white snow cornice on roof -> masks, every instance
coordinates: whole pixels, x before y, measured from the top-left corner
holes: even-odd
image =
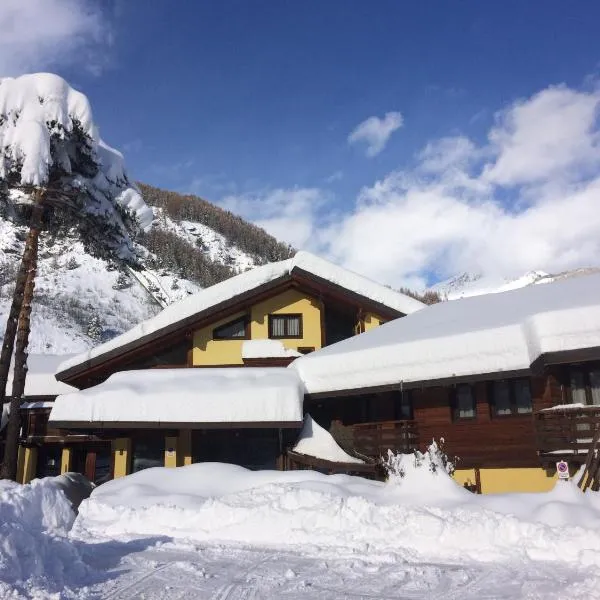
[[[143,322],[119,336],[90,350],[62,363],[59,367],[57,373],[73,368],[123,346],[137,342],[143,343],[144,338],[245,293],[289,275],[296,269],[333,284],[404,314],[409,314],[419,310],[425,306],[420,302],[403,294],[306,252],[298,252],[293,258],[275,263],[271,263],[252,269],[201,291],[169,306],[154,317]]]
[[[157,369],[117,372],[104,382],[86,390],[58,396],[50,414],[50,422],[101,427],[119,423],[164,425],[171,424],[194,424],[200,425],[270,423],[293,427],[299,426],[303,418],[302,408],[304,388],[296,372],[284,368],[239,368],[218,369]]]
[[[600,347],[600,275],[595,274],[500,293],[443,302],[361,334],[297,359],[288,367],[298,371],[309,393],[314,394],[415,382],[423,382],[529,369],[532,363],[544,354]]]

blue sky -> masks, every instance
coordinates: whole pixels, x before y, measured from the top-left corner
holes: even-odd
[[[581,186],[581,164],[565,163],[570,171],[556,181],[556,168],[545,171],[545,178],[483,180],[515,140],[490,145],[490,132],[495,128],[513,134],[511,109],[558,84],[572,95],[539,106],[541,131],[566,111],[580,126],[582,137],[597,130],[596,104],[586,113],[585,98],[596,98],[600,60],[600,3],[591,1],[420,2],[333,0],[328,1],[224,0],[209,2],[141,0],[95,3],[72,0],[29,0],[40,9],[26,18],[58,23],[56,36],[45,46],[37,39],[40,51],[25,57],[25,41],[7,47],[19,60],[0,62],[3,71],[53,70],[89,96],[104,140],[124,152],[132,177],[158,186],[194,193],[232,208],[299,246],[315,250],[358,270],[369,270],[387,282],[423,285],[461,270],[497,271],[509,275],[531,268],[557,270],[590,263],[596,250],[564,260],[572,238],[546,252],[535,248],[550,242],[542,236],[533,249],[518,240],[511,260],[478,259],[478,245],[465,257],[461,247],[470,230],[442,231],[440,244],[426,236],[414,239],[400,226],[385,231],[385,242],[372,243],[358,223],[366,205],[390,208],[367,226],[377,236],[381,222],[388,224],[424,204],[424,177],[468,210],[479,224],[481,202],[491,202],[504,219],[531,209],[531,194],[564,194],[574,193],[570,184]],[[477,193],[447,183],[448,168],[457,173],[456,163],[423,175],[423,148],[436,152],[441,140],[449,139],[444,156],[450,156],[464,139],[473,145],[459,162],[462,172],[482,184]],[[352,144],[349,135],[369,117],[379,136],[378,150],[368,155],[369,139],[362,136]],[[427,227],[433,217],[444,223],[443,203],[413,221],[412,227]],[[12,21],[0,13],[0,33],[15,26],[19,0],[6,0],[14,12]],[[385,136],[380,129],[386,113],[394,113],[402,124]],[[586,146],[581,161],[597,150],[596,138],[571,140],[576,147]],[[560,138],[528,151],[540,156],[564,141]],[[353,242],[379,249],[360,259]],[[598,166],[594,159],[585,179],[586,185],[594,182]],[[55,15],[67,6],[68,27]]]

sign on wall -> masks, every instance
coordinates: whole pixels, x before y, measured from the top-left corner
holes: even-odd
[[[560,461],[556,463],[556,467],[559,480],[560,479],[568,480],[569,476],[568,463],[564,461]]]

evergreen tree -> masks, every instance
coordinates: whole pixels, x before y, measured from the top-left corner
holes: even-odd
[[[16,471],[20,405],[24,391],[31,306],[36,272],[39,234],[44,228],[54,234],[59,228],[77,228],[88,252],[105,257],[116,257],[122,261],[136,262],[133,238],[139,226],[148,227],[152,219],[152,212],[144,203],[136,188],[128,180],[120,154],[101,141],[86,96],[72,89],[61,77],[49,74],[34,74],[0,80],[0,200],[3,212],[29,225],[0,355],[0,406],[5,402],[7,378],[16,337],[15,363],[9,423],[7,429],[4,457],[0,477],[15,479]]]
[[[70,257],[66,264],[66,268],[70,270],[73,270],[79,267],[79,264],[74,256]]]
[[[93,341],[99,342],[102,340],[103,330],[101,322],[99,316],[95,313],[91,318],[88,324],[87,330],[87,334]]]
[[[115,283],[113,284],[112,288],[116,290],[121,290],[129,288],[131,286],[131,282],[128,276],[124,272],[120,272]]]

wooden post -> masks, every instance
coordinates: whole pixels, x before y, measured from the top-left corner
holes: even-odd
[[[7,427],[4,458],[0,472],[0,478],[16,480],[18,456],[18,441],[20,426],[20,407],[25,386],[27,353],[26,352],[29,337],[31,308],[37,264],[38,244],[42,221],[45,190],[38,189],[35,193],[35,202],[32,209],[29,232],[27,237],[15,288],[13,299],[6,327],[2,351],[0,355],[0,404],[4,403],[6,395],[6,385],[13,347],[16,336],[15,362],[9,420]]]
[[[97,454],[95,450],[89,450],[86,455],[85,468],[85,477],[93,483],[95,479],[96,461]]]

